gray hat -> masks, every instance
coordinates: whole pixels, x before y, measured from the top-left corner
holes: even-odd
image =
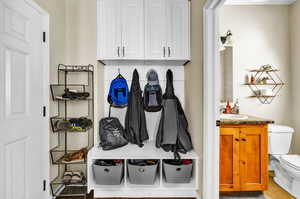
[[[159,84],[159,80],[157,72],[153,69],[150,69],[147,73],[147,78],[149,85],[157,85]]]

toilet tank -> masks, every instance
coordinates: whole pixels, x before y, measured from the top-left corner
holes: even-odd
[[[272,124],[268,126],[269,147],[269,154],[277,155],[281,155],[288,154],[289,152],[292,140],[292,136],[294,132],[294,129],[290,127],[281,125],[276,125]]]

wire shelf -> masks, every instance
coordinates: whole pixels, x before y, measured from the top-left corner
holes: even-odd
[[[271,104],[273,101],[275,97],[277,97],[280,91],[283,87],[285,85],[278,74],[279,70],[274,68],[273,67],[269,65],[264,65],[266,66],[262,66],[260,69],[254,70],[250,70],[250,72],[255,73],[254,78],[255,78],[257,82],[259,82],[265,77],[269,79],[269,82],[263,83],[246,83],[243,85],[247,85],[251,90],[253,94],[250,98],[256,98],[263,104]],[[262,86],[267,87],[272,90],[273,95],[262,95],[260,91],[261,91]]]
[[[93,73],[93,69],[94,70],[92,65],[68,65],[60,64],[58,67],[58,71],[67,72],[88,72]]]
[[[87,171],[87,152],[94,146],[94,72],[94,67],[91,65],[68,65],[60,64],[57,69],[58,79],[58,83],[50,85],[52,100],[57,102],[57,108],[58,110],[57,115],[50,118],[51,128],[54,133],[59,132],[57,135],[57,146],[50,150],[50,156],[52,164],[57,166],[58,170],[58,176],[50,182],[51,190],[53,196],[58,198],[63,197],[68,197],[87,196],[87,179],[81,183],[65,183],[62,179],[63,173],[66,171],[80,171],[86,175]],[[69,155],[80,151],[80,149],[72,148],[69,139],[70,136],[75,140],[80,133],[78,139],[82,139],[86,140],[86,149],[83,154],[77,154],[77,157],[74,157],[74,161],[69,161],[66,157],[70,157]],[[74,121],[70,124],[68,120],[81,117],[82,115],[91,120],[92,124],[90,126],[90,121],[87,123],[82,123]],[[82,103],[69,103],[72,102],[76,102],[83,101]],[[63,122],[59,124],[56,122]],[[84,128],[78,128],[82,126]]]
[[[57,125],[58,122],[63,121],[69,121],[71,119],[75,119],[73,118],[66,118],[58,116],[54,116],[56,117],[51,117],[50,119],[52,130],[54,133],[59,132],[66,132],[64,131],[75,133],[84,133],[88,131],[92,128],[93,128],[93,124],[87,127],[83,128],[59,128]],[[93,119],[88,117],[90,116],[85,116],[87,117],[83,117],[91,120]]]

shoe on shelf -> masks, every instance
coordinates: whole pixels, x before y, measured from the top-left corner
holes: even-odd
[[[77,152],[67,154],[64,158],[63,157],[62,163],[73,163],[84,162],[86,159],[87,153],[87,149],[85,148],[83,148]]]
[[[81,171],[65,171],[63,176],[62,177],[62,182],[65,184],[84,184],[86,183],[86,179],[83,172]]]
[[[75,99],[79,100],[83,100],[89,97],[91,95],[87,92],[79,92],[76,90],[65,89],[65,93],[62,96],[62,98],[66,99],[77,100]]]
[[[85,117],[82,117],[78,118],[72,118],[68,120],[65,119],[61,119],[56,121],[55,124],[56,129],[66,131],[83,131],[92,126],[93,124],[92,120]]]
[[[73,184],[77,184],[81,183],[84,184],[86,182],[85,177],[83,173],[84,172],[78,171],[73,171],[73,173],[72,178],[70,182]]]
[[[73,172],[71,171],[65,171],[62,177],[62,182],[65,184],[69,184],[71,181],[73,174]]]

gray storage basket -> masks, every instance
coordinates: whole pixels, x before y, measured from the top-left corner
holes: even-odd
[[[151,165],[141,166],[130,164],[129,161],[127,165],[128,171],[128,175],[130,183],[135,184],[148,185],[152,185],[156,182],[155,181],[157,175],[157,171],[159,163],[159,161],[156,161],[158,162],[154,165]]]
[[[185,165],[174,165],[163,162],[163,167],[165,178],[167,183],[189,183],[191,180],[192,176],[193,164]]]
[[[96,182],[96,184],[103,185],[120,185],[122,181],[124,173],[124,164],[122,163],[116,166],[102,166],[96,165],[94,162],[93,167],[94,178]]]

